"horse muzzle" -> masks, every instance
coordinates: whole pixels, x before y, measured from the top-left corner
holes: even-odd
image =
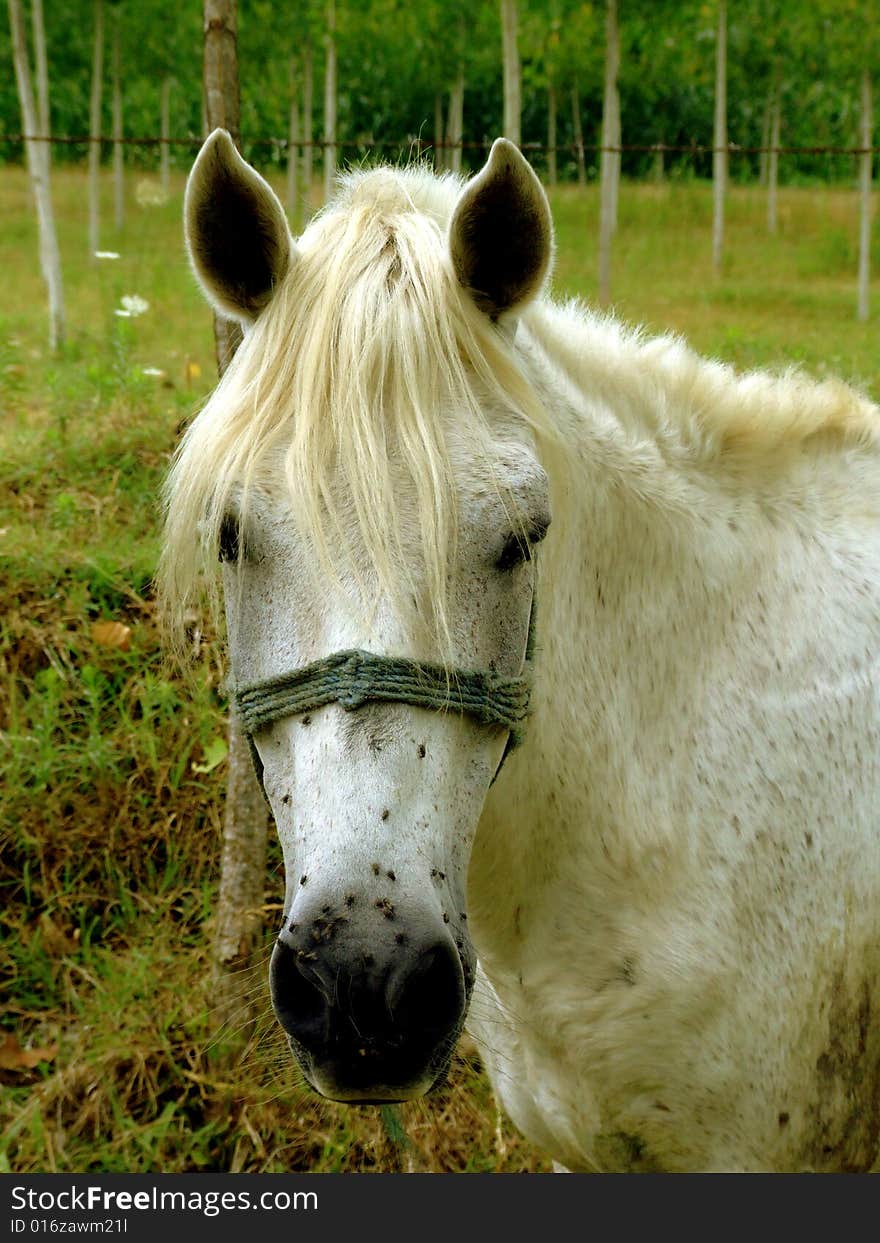
[[[316,900],[295,904],[277,941],[269,967],[273,1008],[307,1081],[321,1094],[333,1100],[354,1103],[386,1103],[419,1097],[442,1080],[465,1017],[473,973],[472,951],[463,940],[457,945],[438,912],[396,910],[389,901],[349,894],[339,903]]]

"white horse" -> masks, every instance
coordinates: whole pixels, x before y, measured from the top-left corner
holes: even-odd
[[[191,173],[184,210],[191,263],[213,306],[246,326],[234,364],[186,435],[170,474],[163,591],[180,614],[199,586],[203,561],[221,562],[233,683],[284,850],[287,901],[270,971],[273,1004],[307,1080],[326,1097],[355,1102],[410,1099],[438,1083],[467,1012],[499,1101],[525,1135],[572,1171],[867,1171],[878,1158],[880,1096],[880,411],[841,382],[734,372],[669,337],[650,339],[545,294],[553,248],[550,209],[538,179],[513,145],[498,139],[483,170],[468,183],[416,169],[356,172],[295,243],[275,194],[218,130],[206,142]],[[531,682],[531,709],[523,722],[523,687]]]

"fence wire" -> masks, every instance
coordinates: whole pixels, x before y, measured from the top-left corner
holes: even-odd
[[[518,145],[523,152],[576,154],[618,153],[704,155],[723,153],[730,155],[774,154],[779,155],[874,155],[880,153],[880,146],[805,145],[743,145],[732,143],[720,147],[704,144],[632,143],[613,145],[574,142],[554,145],[537,142],[523,142]],[[416,147],[423,150],[487,150],[494,139],[455,142],[444,140],[429,140],[413,135],[401,140],[347,139],[315,139],[290,141],[287,137],[252,137],[244,135],[243,139],[249,147],[335,149],[366,149],[395,150],[407,147]],[[32,135],[8,133],[0,135],[0,144],[17,144],[36,142],[63,145],[108,145],[201,147],[206,136],[168,137],[152,136]]]

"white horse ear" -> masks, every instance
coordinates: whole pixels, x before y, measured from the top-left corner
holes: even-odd
[[[552,219],[546,195],[534,171],[513,143],[500,137],[494,142],[486,165],[464,188],[452,216],[449,239],[454,270],[460,283],[469,290],[477,305],[494,319],[507,312],[520,308],[538,294],[551,266],[553,251]]]
[[[191,171],[186,188],[184,207],[185,238],[193,269],[209,301],[222,314],[248,324],[255,319],[271,299],[274,290],[288,270],[295,248],[283,207],[269,184],[240,156],[228,132],[217,128],[205,141]]]

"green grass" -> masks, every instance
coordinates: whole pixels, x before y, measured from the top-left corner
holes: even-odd
[[[880,368],[876,324],[855,322],[858,207],[855,191],[842,188],[783,190],[780,197],[778,233],[770,236],[766,228],[766,195],[756,187],[732,187],[728,195],[724,267],[720,277],[713,274],[711,262],[712,188],[702,183],[670,183],[660,186],[622,186],[612,265],[612,293],[615,313],[650,330],[682,333],[696,349],[744,368],[799,366],[818,376],[835,374],[859,385],[875,397],[880,396]],[[553,199],[559,246],[554,288],[560,293],[594,297],[596,291],[598,204],[595,194],[581,195],[566,188]]]
[[[122,258],[92,263],[86,250],[86,177],[75,170],[54,177],[69,319],[69,343],[57,358],[47,353],[44,301],[29,191],[21,171],[0,171],[0,259],[7,293],[0,322],[0,748],[0,965],[7,992],[0,1036],[53,1054],[29,1069],[0,1064],[0,1169],[39,1170],[547,1169],[546,1162],[499,1120],[474,1055],[465,1050],[448,1089],[401,1112],[402,1127],[376,1110],[334,1108],[299,1090],[277,1030],[267,1012],[238,1060],[231,1063],[208,994],[210,929],[216,893],[224,765],[203,763],[224,736],[223,655],[212,633],[204,633],[194,675],[185,682],[164,665],[150,587],[158,546],[157,491],[182,425],[209,389],[215,372],[210,319],[185,262],[180,235],[181,183],[164,205],[138,206],[131,194],[126,227],[119,236],[105,223],[103,244]],[[761,192],[737,186],[730,193],[726,266],[719,278],[710,271],[711,192],[701,184],[622,187],[613,269],[615,308],[628,320],[685,334],[699,350],[747,367],[801,365],[819,376],[833,371],[880,396],[876,327],[855,322],[856,198],[848,189],[782,191],[779,235],[766,235]],[[552,199],[558,227],[557,293],[594,296],[597,192],[563,188]],[[283,884],[275,849],[266,876],[266,945]],[[131,630],[127,649],[97,643],[92,627],[99,621],[120,622]],[[257,995],[268,1010],[264,963],[242,977],[242,1000]],[[133,320],[113,314],[126,293],[145,297],[151,309]]]

